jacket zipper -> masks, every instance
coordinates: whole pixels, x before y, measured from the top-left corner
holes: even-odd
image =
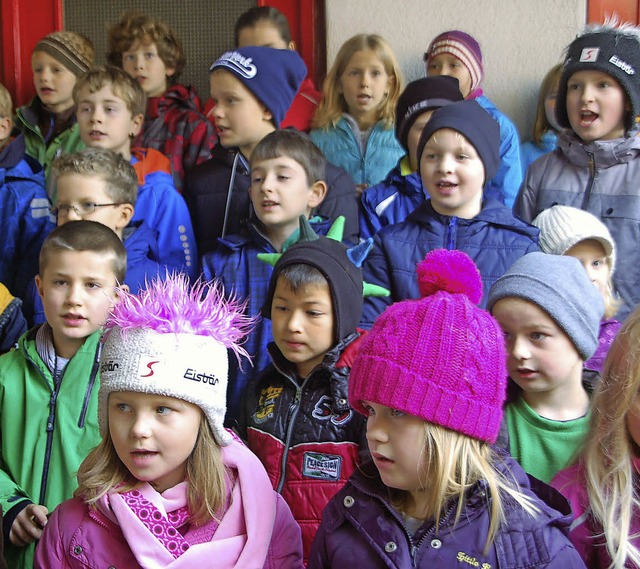
[[[82,408],[78,423],[79,429],[84,427],[89,404],[92,391],[97,378],[98,371],[99,367],[101,350],[102,344],[99,342],[90,376],[89,382],[85,394]]]
[[[595,164],[594,153],[587,153],[589,157],[589,178],[586,190],[584,194],[583,199],[581,206],[581,210],[587,210],[589,203],[592,190],[595,180],[596,173]]]
[[[40,490],[40,495],[39,504],[44,504],[48,482],[48,474],[49,470],[53,435],[55,424],[55,415],[57,398],[64,374],[64,371],[59,378],[56,378],[55,371],[52,375],[54,383],[54,388],[51,392],[49,404],[49,415],[47,419],[46,429],[47,435],[43,468]],[[45,380],[44,374],[40,372]]]
[[[448,222],[447,237],[447,242],[446,247],[448,250],[452,250],[456,248],[457,234],[457,225],[458,217],[451,217]]]

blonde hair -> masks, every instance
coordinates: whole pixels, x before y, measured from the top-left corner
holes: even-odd
[[[349,39],[342,45],[330,70],[325,80],[323,88],[323,98],[315,114],[312,124],[313,128],[327,129],[336,126],[343,113],[348,112],[347,104],[340,90],[340,79],[354,54],[359,51],[369,50],[373,51],[383,64],[385,71],[389,77],[390,83],[388,94],[380,106],[378,119],[384,122],[386,128],[392,128],[395,117],[395,108],[403,87],[402,74],[396,57],[390,46],[381,36],[374,34],[359,34]]]
[[[557,64],[548,71],[543,80],[539,92],[535,119],[533,127],[533,139],[537,144],[541,144],[543,134],[548,131],[556,129],[548,122],[545,104],[547,97],[555,92],[557,94],[559,84],[563,69],[563,64]]]
[[[228,505],[228,490],[232,482],[232,476],[224,464],[220,447],[216,442],[207,418],[203,413],[195,445],[191,454],[187,460],[187,477],[188,485],[187,498],[191,522],[197,525],[202,525],[213,518],[219,521]],[[97,501],[111,491],[126,492],[134,488],[139,482],[129,471],[118,456],[108,431],[99,445],[92,450],[80,466],[78,473],[78,487],[73,495],[94,507]]]
[[[13,114],[13,104],[11,96],[9,92],[5,86],[0,83],[0,118],[5,117],[12,118]]]
[[[640,309],[636,309],[620,329],[609,350],[605,363],[602,378],[593,397],[590,430],[585,445],[582,462],[591,512],[596,525],[601,529],[613,567],[623,568],[629,560],[636,566],[640,566],[640,549],[629,540],[633,517],[640,516],[640,500],[634,489],[634,467],[633,463],[634,443],[628,432],[627,419],[640,394]]]
[[[425,445],[418,464],[426,465],[419,479],[428,499],[424,519],[434,519],[436,523],[436,532],[440,522],[452,500],[457,499],[457,504],[454,525],[458,523],[465,503],[465,493],[473,485],[483,480],[487,487],[486,504],[490,511],[490,523],[485,548],[486,555],[496,536],[501,524],[505,523],[505,506],[507,502],[514,502],[531,516],[535,516],[538,511],[531,498],[522,492],[515,478],[496,469],[495,465],[501,460],[488,443],[438,425],[425,422]],[[397,490],[398,500],[393,504],[401,509],[407,503],[408,493]]]

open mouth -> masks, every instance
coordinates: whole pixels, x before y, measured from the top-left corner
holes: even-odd
[[[599,118],[598,114],[591,111],[580,111],[580,121],[581,125],[585,126],[589,126]]]

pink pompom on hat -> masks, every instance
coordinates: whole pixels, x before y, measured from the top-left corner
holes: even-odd
[[[497,438],[503,414],[502,410],[506,395],[506,358],[503,333],[497,321],[486,311],[477,306],[482,297],[482,282],[480,274],[472,260],[464,252],[453,250],[433,250],[417,267],[419,286],[422,298],[395,303],[386,309],[363,340],[350,374],[349,387],[349,400],[352,407],[363,415],[368,415],[361,401],[372,402],[396,409],[477,439],[493,443]]]

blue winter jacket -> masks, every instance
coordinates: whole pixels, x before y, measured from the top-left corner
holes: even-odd
[[[323,519],[312,546],[308,569],[349,568],[456,568],[475,567],[485,569],[578,569],[586,567],[568,538],[571,516],[571,507],[558,491],[528,476],[510,456],[497,457],[496,469],[519,484],[520,491],[530,499],[539,512],[530,516],[514,501],[505,496],[503,503],[505,519],[485,556],[484,550],[490,521],[487,482],[478,482],[467,491],[459,520],[455,525],[456,501],[450,504],[437,528],[433,520],[427,520],[412,536],[397,510],[390,504],[389,490],[383,483],[373,462],[369,461],[356,470],[348,482],[332,499],[323,512]]]
[[[401,165],[404,157],[397,166],[392,169],[384,181],[368,188],[361,194],[359,216],[361,239],[366,239],[375,235],[382,227],[403,221],[426,199],[419,173],[415,172],[403,176]]]
[[[373,247],[363,266],[363,278],[367,282],[383,286],[392,292],[390,297],[365,297],[361,324],[364,329],[370,328],[376,318],[388,306],[394,302],[412,298],[420,298],[417,279],[416,266],[433,249],[456,249],[466,252],[476,264],[482,276],[484,293],[481,306],[485,307],[489,288],[517,259],[527,253],[538,250],[538,229],[514,217],[510,209],[494,200],[485,200],[479,214],[471,219],[444,216],[434,211],[430,200],[425,200],[404,222],[383,228],[374,238]]]
[[[252,365],[244,360],[241,370],[236,357],[230,353],[227,395],[227,410],[226,421],[229,426],[237,426],[236,422],[241,416],[246,386],[252,381],[257,379],[261,372],[270,362],[267,346],[273,339],[272,335],[271,320],[260,317],[261,310],[266,301],[268,285],[274,267],[256,258],[258,253],[273,253],[277,252],[256,223],[248,223],[245,230],[241,233],[220,238],[215,250],[204,255],[201,262],[203,275],[206,280],[218,279],[222,282],[226,295],[248,303],[246,311],[248,315],[258,317],[258,321],[247,337],[244,346],[252,360]],[[309,221],[317,235],[326,235],[332,223],[324,217],[319,221]]]
[[[35,159],[25,154],[24,134],[14,131],[15,138],[0,152],[0,226],[2,234],[2,247],[0,247],[0,280],[14,296],[25,299],[28,284],[38,272],[38,261],[40,248],[46,236],[55,226],[49,215],[50,202],[45,187],[43,168]]]
[[[136,294],[141,288],[145,288],[145,279],[150,280],[157,276],[164,277],[166,273],[165,266],[158,261],[158,245],[156,241],[156,232],[149,227],[144,221],[136,221],[129,224],[123,233],[123,242],[127,256],[126,274],[124,282],[129,288],[131,293]],[[28,297],[24,304],[23,311],[28,323],[29,327],[42,323],[46,321],[42,300],[38,293],[33,279],[28,288]]]
[[[526,142],[521,145],[521,160],[523,179],[526,175],[528,168],[532,163],[543,155],[553,150],[557,147],[558,139],[558,135],[553,131],[544,131],[541,137],[541,143],[539,144],[533,141]]]
[[[184,199],[176,190],[166,157],[153,149],[136,149],[135,154],[132,154],[131,163],[138,173],[139,185],[134,215],[132,221],[145,221],[149,227],[157,231],[157,243],[160,262],[170,270],[184,271],[192,280],[198,277],[198,258],[194,233],[188,209]],[[158,164],[162,164],[162,169],[156,169]]]
[[[356,183],[369,186],[382,182],[406,151],[401,146],[395,136],[394,128],[385,128],[384,123],[379,121],[372,128],[363,157],[360,144],[348,122],[343,116],[335,127],[327,129],[315,129],[310,132],[311,139],[322,151],[329,162],[347,171]]]
[[[520,139],[517,129],[511,120],[505,115],[483,94],[474,99],[498,122],[500,129],[500,163],[497,174],[489,181],[484,191],[484,197],[497,199],[512,209],[512,207],[523,179],[520,154]]]

